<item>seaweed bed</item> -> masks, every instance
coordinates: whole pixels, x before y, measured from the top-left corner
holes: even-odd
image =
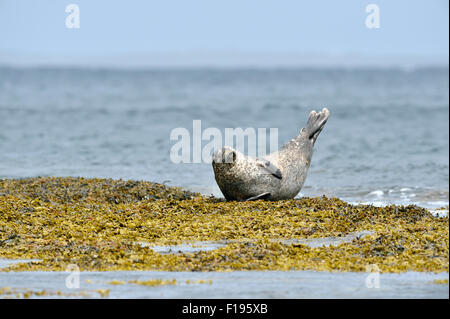
[[[20,263],[1,270],[6,271],[55,270],[64,271],[69,264],[76,264],[83,271],[132,270],[193,271],[281,270],[366,271],[368,266],[375,264],[381,272],[425,271],[430,272],[449,272],[449,217],[435,217],[428,210],[414,205],[378,207],[366,205],[351,205],[339,199],[323,197],[278,201],[230,202],[155,183],[104,179],[65,178],[0,179],[0,258],[41,259],[37,262]],[[196,241],[225,241],[231,243],[215,250],[173,254],[162,254],[152,250],[151,245],[179,244]],[[273,240],[288,239],[321,238],[331,236],[343,236],[356,231],[372,231],[370,235],[334,246],[313,248],[306,245]],[[150,243],[143,247],[142,242]]]

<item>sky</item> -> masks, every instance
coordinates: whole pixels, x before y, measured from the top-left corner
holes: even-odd
[[[330,0],[307,1],[289,0],[144,0],[113,1],[101,0],[0,0],[0,64],[73,64],[134,66],[145,65],[283,65],[308,63],[319,64],[403,64],[407,63],[448,64],[448,0],[371,0],[367,1],[355,0],[338,1]],[[80,10],[80,29],[70,29],[66,27],[66,5],[77,4]],[[367,28],[365,23],[368,15],[365,8],[369,4],[376,4],[379,8],[380,28]]]

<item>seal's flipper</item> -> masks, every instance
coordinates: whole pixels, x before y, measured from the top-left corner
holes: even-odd
[[[310,139],[312,139],[314,143],[315,141],[322,130],[328,119],[330,114],[329,109],[325,108],[320,112],[318,113],[314,111],[311,112],[308,120],[306,130]]]
[[[282,179],[282,174],[280,170],[273,164],[270,161],[261,159],[257,159],[257,165],[263,168],[268,172],[275,177],[279,179]]]
[[[245,200],[246,201],[253,201],[261,199],[266,199],[270,196],[270,192],[266,192],[264,193],[263,193],[259,195],[251,197]]]

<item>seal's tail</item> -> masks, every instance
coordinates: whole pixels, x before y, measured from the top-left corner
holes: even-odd
[[[306,130],[310,139],[312,139],[314,143],[315,141],[322,130],[329,117],[330,113],[328,109],[327,108],[323,108],[321,112],[317,113],[316,111],[312,111],[309,116],[309,118],[307,124]]]

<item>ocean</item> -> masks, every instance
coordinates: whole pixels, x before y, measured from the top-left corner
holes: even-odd
[[[406,69],[383,68],[213,69],[173,69],[127,70],[60,68],[22,68],[0,67],[0,178],[19,178],[41,176],[75,176],[146,180],[182,187],[209,195],[222,196],[215,182],[211,163],[174,163],[169,156],[175,142],[169,139],[174,128],[185,128],[192,133],[193,120],[201,120],[202,128],[214,127],[224,132],[225,128],[277,128],[280,146],[295,136],[306,123],[310,111],[327,107],[332,115],[318,139],[307,179],[299,196],[335,196],[353,203],[371,203],[375,205],[414,204],[432,208],[449,205],[449,67]]]

